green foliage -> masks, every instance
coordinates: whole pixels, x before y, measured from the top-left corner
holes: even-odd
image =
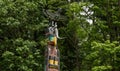
[[[92,48],[91,46],[92,52],[88,55],[87,55],[86,59],[92,61],[91,65],[93,66],[92,69],[92,71],[109,71],[113,69],[114,67],[113,63],[114,64],[116,65],[116,62],[119,61],[119,57],[117,56],[116,55],[117,52],[116,49],[119,50],[120,48],[120,46],[117,44],[120,44],[116,42],[110,43],[110,41],[106,41],[105,43],[95,42],[92,43]],[[117,68],[116,69],[117,71]]]
[[[0,34],[0,57],[0,70],[3,71],[36,71],[43,70],[43,59],[44,61],[43,55],[40,54],[43,53],[42,49],[39,48],[41,48],[39,42],[35,42],[39,40],[40,41],[43,39],[39,37],[43,35],[38,36],[39,32],[40,33],[42,27],[44,27],[40,24],[42,23],[41,20],[44,20],[43,15],[41,17],[42,12],[40,12],[41,10],[39,8],[40,6],[38,1],[34,1],[16,0],[18,1],[10,0],[1,0],[0,3],[0,10],[1,8],[0,15]]]
[[[6,51],[3,53],[2,54],[2,58],[1,62],[2,60],[1,67],[2,65],[2,70],[6,70],[17,71],[15,70],[19,71],[17,70],[28,71],[32,71],[41,69],[41,62],[38,62],[42,56],[40,56],[40,51],[38,48],[37,50],[35,49],[36,45],[36,42],[27,40],[24,40],[20,38],[15,40],[14,41],[11,45],[14,45],[12,49],[11,50],[13,51]]]
[[[97,66],[93,68],[92,71],[109,71],[113,68],[110,66]]]

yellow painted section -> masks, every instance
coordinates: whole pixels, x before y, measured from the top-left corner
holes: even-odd
[[[58,45],[57,44],[57,37],[54,37],[54,46]]]
[[[54,64],[54,60],[49,60],[50,65],[51,64]]]
[[[54,64],[57,65],[58,65],[58,61],[55,61]]]

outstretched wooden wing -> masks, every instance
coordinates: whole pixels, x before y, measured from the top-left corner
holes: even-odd
[[[67,20],[67,17],[66,17],[62,15],[58,12],[51,12],[50,10],[46,10],[44,9],[43,11],[46,17],[47,17],[51,20],[56,21],[63,21]]]

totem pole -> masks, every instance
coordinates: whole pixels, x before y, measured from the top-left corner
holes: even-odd
[[[47,29],[49,30],[46,32],[46,36],[47,36],[49,40],[48,40],[46,49],[45,54],[45,69],[43,70],[48,71],[60,71],[60,54],[57,44],[57,39],[62,39],[64,38],[60,38],[58,34],[57,23],[59,21],[64,20],[64,18],[59,18],[61,17],[59,13],[60,13],[61,9],[57,10],[59,11],[53,13],[48,10],[43,10],[44,13],[47,18],[49,18],[49,27]]]

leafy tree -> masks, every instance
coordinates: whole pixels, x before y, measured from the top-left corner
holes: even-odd
[[[44,14],[43,9],[46,9],[52,12],[56,12],[60,7],[62,10],[61,15],[66,17],[67,19],[63,21],[58,22],[58,27],[60,35],[60,36],[67,37],[63,40],[58,40],[58,48],[60,49],[61,55],[61,63],[60,61],[62,71],[119,71],[120,65],[119,66],[120,58],[119,52],[120,48],[120,44],[119,46],[120,40],[120,23],[119,19],[120,17],[120,13],[117,11],[120,11],[120,1],[118,0],[103,0],[105,1],[97,0],[68,0],[33,0],[0,0],[0,71],[39,71],[39,70],[43,71],[44,69],[44,54],[45,48],[47,44],[46,41],[46,37],[45,37],[43,32],[45,28],[49,22],[49,20]]]

